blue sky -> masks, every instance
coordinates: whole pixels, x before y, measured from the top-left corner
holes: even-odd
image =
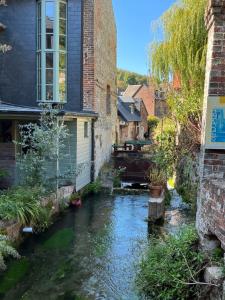
[[[148,50],[150,42],[154,40],[156,36],[152,29],[152,22],[158,19],[162,14],[165,11],[176,1],[174,0],[113,0],[114,10],[116,18],[118,40],[117,45],[118,55],[117,64],[119,68],[121,68],[143,74],[148,74]]]

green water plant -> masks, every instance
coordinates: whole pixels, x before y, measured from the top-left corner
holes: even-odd
[[[12,261],[9,266],[7,270],[3,275],[1,278],[0,283],[0,295],[2,295],[2,296],[8,291],[14,287],[15,287],[18,282],[23,279],[29,269],[30,265],[29,260],[28,262],[27,258],[23,258],[18,261]]]
[[[180,232],[176,235],[169,235],[164,240],[156,239],[151,240],[150,244],[140,264],[140,269],[137,280],[137,284],[141,292],[151,299],[160,300],[187,299],[197,299],[197,296],[200,291],[200,286],[206,284],[199,281],[205,261],[205,256],[199,251],[197,246],[198,242],[198,236],[194,226],[186,226],[180,230]]]
[[[66,228],[59,231],[54,234],[47,240],[43,243],[42,248],[46,250],[60,250],[64,249],[68,247],[72,241],[74,237],[74,233],[72,228]]]

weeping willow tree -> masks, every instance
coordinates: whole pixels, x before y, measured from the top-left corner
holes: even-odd
[[[168,102],[173,116],[181,125],[191,127],[197,131],[199,136],[201,128],[201,110],[204,91],[205,66],[206,62],[207,42],[207,33],[204,22],[204,16],[207,0],[181,0],[176,3],[161,17],[160,22],[163,32],[163,40],[153,43],[151,49],[151,56],[152,74],[161,82],[165,82],[169,83],[174,76],[178,77],[180,87],[179,92],[171,89],[168,96]]]

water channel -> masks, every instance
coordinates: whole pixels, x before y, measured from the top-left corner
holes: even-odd
[[[30,236],[19,249],[22,259],[18,261],[13,260],[9,262],[7,271],[0,277],[0,299],[15,300],[79,300],[87,299],[128,300],[145,299],[138,292],[135,285],[135,280],[138,270],[137,265],[145,248],[149,241],[148,225],[146,221],[148,206],[148,195],[122,196],[116,196],[102,195],[88,198],[79,209],[66,211],[48,231],[38,236]],[[159,230],[159,234],[176,231],[184,223],[190,222],[191,218],[181,208],[180,198],[174,193],[171,207],[167,210],[165,225]]]

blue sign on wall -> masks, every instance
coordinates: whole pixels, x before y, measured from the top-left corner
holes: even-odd
[[[212,127],[211,142],[225,142],[225,110],[222,108],[214,108],[212,111]]]

